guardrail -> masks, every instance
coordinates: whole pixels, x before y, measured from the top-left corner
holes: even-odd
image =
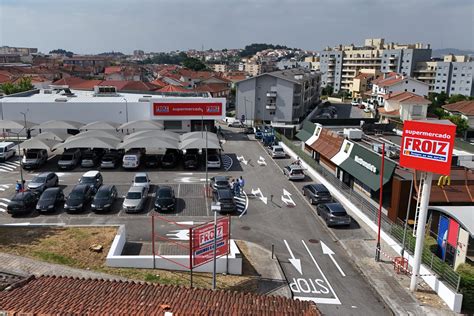
[[[374,223],[378,223],[378,208],[372,204],[355,191],[342,182],[330,172],[320,165],[298,146],[281,134],[275,133],[277,139],[282,142],[292,150],[306,163],[325,178],[329,182],[335,187],[348,199],[370,218]],[[454,291],[459,292],[460,276],[453,268],[444,262],[429,250],[426,246],[422,254],[422,263],[431,269],[440,279],[445,281]],[[382,230],[389,234],[402,244],[404,226],[393,222],[384,214],[382,214],[381,221],[381,226]],[[413,230],[407,226],[405,237],[405,250],[413,255],[416,240],[413,236]]]

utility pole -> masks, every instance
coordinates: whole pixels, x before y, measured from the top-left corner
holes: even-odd
[[[410,189],[408,204],[407,208],[405,221],[404,226],[404,230],[403,234],[402,245],[401,256],[403,257],[404,255],[406,238],[406,234],[408,223],[410,211],[412,197],[412,193],[414,182],[416,179],[416,173],[414,173],[412,177],[412,179]]]
[[[384,166],[385,144],[386,143],[382,143],[382,152],[381,161],[380,180],[379,199],[378,220],[378,230],[377,239],[376,252],[375,259],[377,262],[380,261],[380,256],[381,246],[380,242],[381,232],[381,223],[383,199],[383,184]]]

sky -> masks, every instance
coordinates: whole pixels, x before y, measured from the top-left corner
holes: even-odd
[[[385,38],[386,42],[410,43],[419,42],[431,44],[432,48],[454,48],[474,50],[474,0],[468,0],[236,0],[39,0],[0,0],[0,46],[38,47],[41,52],[46,53],[53,49],[62,48],[81,54],[114,51],[131,53],[136,49],[152,52],[194,49],[242,48],[249,43],[273,43],[310,50],[320,50],[327,46],[334,46],[338,44],[363,44],[365,38]]]

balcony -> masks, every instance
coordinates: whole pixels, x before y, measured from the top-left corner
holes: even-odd
[[[275,91],[268,91],[266,94],[267,98],[276,98],[277,96],[277,92]]]
[[[276,105],[274,104],[268,104],[265,106],[266,110],[276,110]]]

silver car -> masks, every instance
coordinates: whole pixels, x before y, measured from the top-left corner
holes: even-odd
[[[123,204],[123,208],[127,213],[138,212],[142,211],[145,207],[148,191],[148,189],[144,186],[132,186],[127,193],[124,199]]]
[[[275,145],[271,147],[270,152],[272,158],[286,158],[286,154],[284,150],[281,146]]]

